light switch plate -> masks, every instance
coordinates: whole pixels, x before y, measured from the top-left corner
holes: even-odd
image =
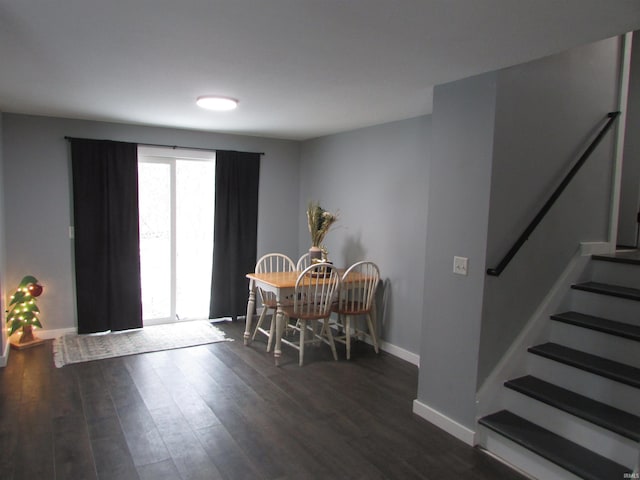
[[[453,273],[466,276],[468,273],[468,258],[464,257],[454,256],[453,267]]]

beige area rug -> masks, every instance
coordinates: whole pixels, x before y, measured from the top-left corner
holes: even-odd
[[[68,334],[55,339],[53,345],[54,360],[55,366],[59,368],[69,364],[156,351],[173,349],[231,340],[226,338],[224,333],[206,320],[202,320],[151,326],[140,329],[113,333],[84,335]]]

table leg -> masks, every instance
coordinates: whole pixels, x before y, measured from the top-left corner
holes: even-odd
[[[280,358],[282,353],[281,348],[281,341],[283,334],[285,323],[285,316],[278,301],[278,306],[276,314],[276,321],[275,344],[274,351],[275,365],[278,366],[280,365]]]
[[[244,345],[249,345],[250,341],[251,333],[251,326],[254,313],[255,309],[255,284],[253,280],[250,280],[249,285],[249,296],[247,306],[247,310],[245,324],[244,341]]]

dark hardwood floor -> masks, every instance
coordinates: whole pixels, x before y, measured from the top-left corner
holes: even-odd
[[[340,349],[340,361],[333,361],[326,346],[307,349],[304,368],[297,365],[297,352],[284,346],[283,366],[276,368],[263,340],[245,348],[242,343],[243,321],[219,325],[235,341],[77,364],[56,369],[52,363],[51,342],[31,349],[11,352],[7,367],[0,369],[0,477],[6,480],[85,479],[161,480],[166,479],[427,479],[520,479],[524,478],[478,450],[466,445],[411,413],[417,387],[417,367],[383,353],[376,356],[370,346],[356,343],[349,363]]]

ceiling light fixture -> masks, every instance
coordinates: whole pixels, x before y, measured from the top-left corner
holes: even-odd
[[[236,108],[238,104],[238,100],[232,98],[217,96],[202,96],[198,97],[196,102],[198,106],[205,109],[217,111],[227,111],[232,110]]]

